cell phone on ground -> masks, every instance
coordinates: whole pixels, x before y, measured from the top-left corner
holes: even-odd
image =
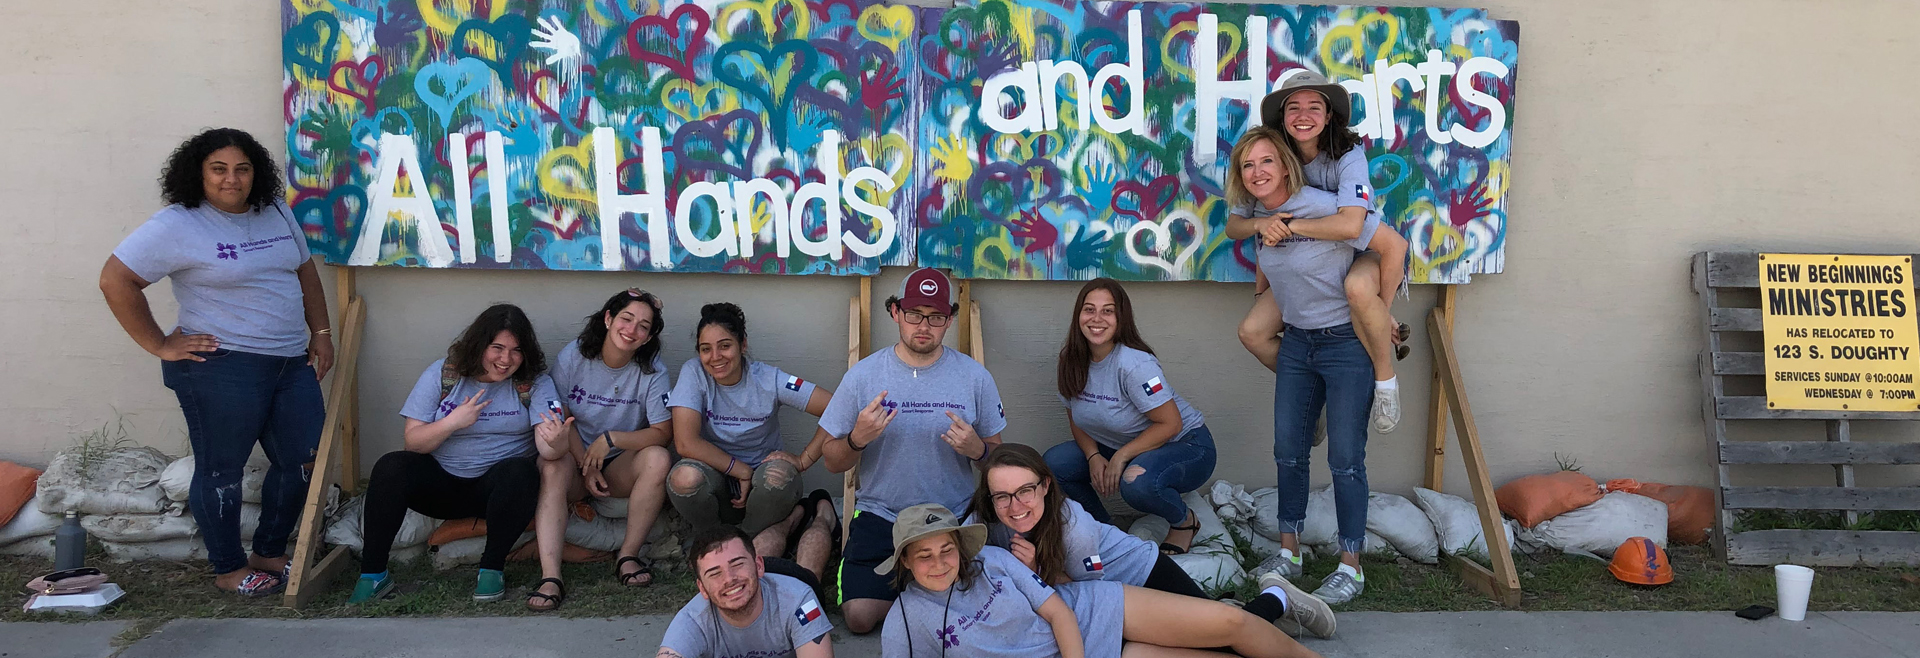
[[[1771,607],[1762,605],[1753,605],[1736,612],[1736,616],[1744,619],[1753,620],[1759,620],[1772,615],[1775,613],[1775,609]]]

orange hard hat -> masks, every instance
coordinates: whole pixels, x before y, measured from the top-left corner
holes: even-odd
[[[1672,582],[1673,574],[1667,555],[1663,549],[1646,537],[1633,537],[1624,542],[1615,552],[1609,571],[1620,581],[1637,585],[1664,585]]]

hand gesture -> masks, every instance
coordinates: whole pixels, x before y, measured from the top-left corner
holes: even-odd
[[[776,460],[786,462],[793,465],[799,471],[804,471],[811,465],[805,462],[799,457],[791,454],[782,450],[776,450],[768,454],[763,462]]]
[[[1106,471],[1110,466],[1106,457],[1096,454],[1088,458],[1091,483],[1098,493],[1104,496],[1110,495],[1114,492],[1106,486],[1107,482]]]
[[[211,334],[185,334],[182,329],[176,328],[174,332],[166,336],[162,344],[155,354],[165,361],[178,361],[182,360],[205,361],[205,359],[196,355],[197,352],[209,352],[219,349],[219,339]]]
[[[479,400],[485,391],[478,391],[457,406],[445,416],[444,420],[452,422],[456,429],[464,429],[469,427],[477,421],[480,412],[490,404],[491,400]]]
[[[1282,241],[1291,237],[1293,233],[1285,221],[1292,218],[1291,214],[1279,213],[1267,218],[1261,223],[1259,233],[1265,246],[1276,246]]]
[[[595,497],[608,497],[610,493],[608,485],[602,472],[597,469],[587,470],[583,464],[582,471],[583,481],[588,492]]]
[[[940,436],[945,441],[959,454],[970,459],[984,458],[986,447],[975,431],[973,427],[951,411],[946,413],[951,420],[950,428]]]
[[[545,59],[545,64],[552,65],[563,60],[577,60],[581,53],[581,46],[578,37],[567,30],[557,17],[542,17],[537,20],[541,28],[536,28],[531,32],[537,39],[529,44],[536,49],[549,51],[553,53]]]
[[[331,340],[331,336],[327,334],[314,334],[307,349],[310,364],[315,370],[317,380],[325,378],[334,363],[334,347]]]
[[[1101,474],[1094,479],[1094,487],[1103,495],[1111,495],[1118,490],[1121,476],[1127,465],[1127,460],[1118,460],[1116,454],[1116,458],[1102,459],[1103,467]]]
[[[587,448],[585,457],[582,463],[582,468],[598,473],[603,469],[606,459],[611,450],[607,434],[602,434],[593,441]]]
[[[886,428],[898,414],[898,409],[886,409],[882,404],[888,393],[884,390],[859,412],[855,425],[848,438],[851,445],[857,449],[863,449],[879,438]]]
[[[565,417],[547,412],[540,412],[539,417],[541,422],[534,427],[536,440],[549,449],[561,452],[567,451],[570,447],[565,442],[570,436],[569,429],[573,427],[574,418],[570,416]]]
[[[1027,540],[1021,537],[1016,536],[1011,539],[1009,551],[1032,571],[1038,572],[1036,565],[1036,558],[1037,552],[1035,546]]]

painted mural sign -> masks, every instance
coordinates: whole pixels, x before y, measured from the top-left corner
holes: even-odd
[[[1222,181],[1231,144],[1250,124],[1259,98],[1296,70],[1320,71],[1353,92],[1354,126],[1366,139],[1380,211],[1411,240],[1413,281],[1452,283],[1502,269],[1518,27],[1471,9],[986,0],[945,10],[851,0],[534,1],[290,0],[283,23],[290,199],[316,251],[335,263],[439,267],[868,274],[885,264],[951,267],[959,277],[1019,279],[1250,280],[1252,245],[1226,241]]]

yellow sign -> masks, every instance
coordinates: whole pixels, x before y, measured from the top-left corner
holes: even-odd
[[[1916,318],[1912,257],[1898,256],[1760,254],[1759,261],[1768,407],[1778,409],[1854,411],[1920,411],[1920,394],[1914,381],[1920,378],[1920,325]]]

